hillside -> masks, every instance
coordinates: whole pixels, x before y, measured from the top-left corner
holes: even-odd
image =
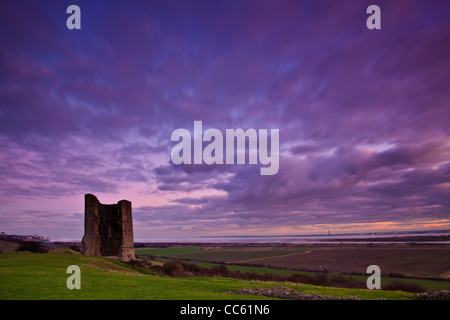
[[[45,300],[60,299],[81,299],[144,300],[194,300],[269,299],[265,297],[250,295],[239,295],[226,293],[245,288],[269,288],[281,285],[274,282],[249,281],[224,278],[175,278],[144,274],[137,269],[119,261],[101,257],[88,257],[80,255],[52,254],[2,253],[0,257],[0,299],[41,299]],[[291,288],[295,291],[313,294],[330,295],[334,297],[356,296],[363,299],[377,299],[381,297],[391,300],[412,299],[414,295],[410,293],[374,290],[332,288],[301,284],[283,283],[283,286]],[[66,281],[69,276],[66,272],[68,265],[78,265],[81,270],[81,290],[69,290],[66,286]]]
[[[19,243],[8,241],[0,240],[0,252],[3,253],[10,253],[15,252],[15,250],[19,247]]]

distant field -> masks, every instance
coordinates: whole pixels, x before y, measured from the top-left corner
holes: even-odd
[[[407,283],[419,285],[428,291],[437,290],[450,290],[450,281],[441,281],[424,279],[391,277],[382,277],[381,282],[382,288],[394,281],[399,281]],[[239,271],[243,273],[274,274],[282,276],[288,276],[298,274],[312,275],[314,272],[280,269],[265,267],[250,266],[227,264],[226,267],[232,271]],[[211,268],[219,265],[215,263],[180,260],[186,263],[193,263],[201,267]],[[363,282],[367,280],[368,275],[347,275],[347,276]],[[158,261],[164,262],[170,259],[160,258],[159,257]]]
[[[1,253],[0,258],[0,299],[35,299],[39,300],[66,299],[90,299],[94,300],[109,299],[131,299],[140,300],[145,299],[176,300],[180,299],[195,300],[213,300],[217,299],[226,300],[264,300],[269,298],[247,295],[237,295],[226,293],[243,288],[270,288],[281,284],[274,282],[249,281],[216,277],[212,278],[175,278],[143,274],[124,263],[101,257],[88,257],[80,255],[58,254],[43,254]],[[282,283],[294,290],[307,293],[314,293],[339,297],[355,296],[366,299],[377,299],[381,297],[392,300],[412,299],[414,294],[397,291],[389,291],[358,289],[348,289],[324,287],[302,284]],[[66,286],[67,275],[66,268],[70,265],[78,265],[81,270],[81,290],[69,290]]]
[[[241,248],[231,249],[227,248],[222,250],[216,248],[199,250],[194,248],[173,248],[151,249],[140,249],[136,250],[136,253],[141,254],[146,254],[160,256],[171,256],[180,259],[195,259],[208,261],[233,262],[250,262],[253,260],[258,260],[294,254],[300,254],[306,252],[306,249],[292,248],[275,248],[271,247],[251,248]]]
[[[137,249],[134,251],[138,254],[143,254],[160,256],[175,255],[190,253],[198,253],[203,251],[198,249],[192,248],[156,248],[154,249]]]
[[[365,281],[367,277],[365,273],[368,266],[374,264],[380,266],[382,274],[386,275],[393,274],[400,274],[404,276],[443,278],[450,270],[450,247],[445,245],[412,247],[411,246],[386,244],[371,246],[352,244],[345,245],[293,246],[288,247],[275,245],[259,246],[230,246],[218,247],[212,246],[154,249],[135,250],[137,254],[143,253],[183,259],[201,260],[194,263],[208,268],[218,262],[227,263],[228,270],[238,270],[242,272],[271,273],[285,276],[297,273],[309,274],[298,270],[320,271],[326,269],[330,272],[343,273],[349,273],[353,272],[364,275],[353,275],[356,279]],[[441,281],[392,277],[382,277],[382,284],[386,285],[394,280],[421,285],[428,290],[450,290],[450,281]],[[233,263],[252,264],[252,266],[232,265]]]
[[[226,264],[226,268],[232,271],[249,272],[253,272],[262,274],[267,273],[271,273],[279,275],[286,276],[292,275],[297,273],[310,274],[310,272],[303,272],[292,270],[277,269],[265,267],[250,266],[240,265]],[[201,267],[211,268],[215,266],[219,266],[220,264],[208,262],[200,262],[196,261],[180,260],[181,261],[187,263],[195,264]],[[158,258],[157,261],[165,262],[171,259],[168,258]]]
[[[311,269],[318,270],[321,266],[331,272],[353,272],[364,273],[368,265],[379,265],[383,274],[395,273],[410,276],[435,277],[440,277],[446,272],[450,270],[450,250],[446,248],[370,248],[366,247],[356,248],[323,248],[312,250],[307,254],[286,256],[273,259],[261,259],[256,262],[277,267]]]
[[[186,259],[201,260],[207,262],[248,263],[280,268],[312,270],[322,270],[326,269],[330,272],[364,273],[369,265],[376,265],[380,266],[382,273],[387,274],[395,273],[408,276],[429,277],[442,277],[450,271],[450,246],[424,247],[414,247],[394,245],[378,245],[374,247],[358,245],[337,246],[281,247],[274,246],[222,248],[173,248],[136,250],[136,253],[164,256],[168,256],[180,259]]]

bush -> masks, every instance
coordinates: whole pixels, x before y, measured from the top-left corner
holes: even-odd
[[[400,273],[395,273],[396,272],[392,273],[389,273],[388,276],[391,277],[399,278],[403,278],[405,277],[404,275]]]
[[[186,263],[176,260],[169,260],[161,267],[155,266],[151,267],[151,270],[171,276],[181,277],[192,276],[198,276],[207,277],[222,276],[239,279],[263,281],[288,282],[302,283],[322,286],[326,286],[346,288],[366,288],[366,282],[353,278],[349,275],[337,274],[332,274],[324,272],[319,272],[312,274],[295,274],[288,276],[284,276],[273,273],[267,273],[263,274],[255,272],[245,272],[229,270],[224,264],[215,265],[210,268],[205,267],[201,267],[195,264]],[[411,288],[407,290],[403,289],[392,289],[395,290],[401,290],[413,292]],[[421,288],[415,290],[425,291]]]
[[[426,289],[419,285],[411,283],[401,282],[403,281],[394,280],[387,285],[383,287],[383,290],[395,291],[398,290],[415,293],[419,293],[427,291],[426,290]]]
[[[19,246],[15,251],[26,251],[34,253],[44,253],[48,252],[48,249],[44,246],[39,243],[40,242],[32,241],[22,241]]]
[[[229,270],[228,269],[225,265],[221,264],[220,265],[216,265],[212,267],[212,269],[216,274],[223,275],[227,274]]]
[[[175,260],[170,260],[166,262],[165,262],[163,266],[163,269],[164,273],[165,273],[172,276],[182,276],[184,273],[183,265],[179,262]]]
[[[310,278],[308,283],[314,285],[322,286],[326,286],[328,283],[328,274],[326,273],[316,273],[311,277]]]
[[[264,273],[261,280],[266,281],[272,281],[279,282],[283,281],[286,277],[284,277],[280,275],[273,273]]]
[[[328,285],[329,286],[335,287],[350,288],[367,288],[367,286],[365,282],[351,277],[352,276],[346,276],[342,274],[336,274],[338,275],[333,275],[329,278]]]
[[[182,265],[183,269],[187,272],[195,273],[199,273],[201,272],[201,268],[198,265],[189,263],[182,263]]]
[[[126,262],[127,264],[139,269],[147,269],[152,266],[152,263],[145,260],[131,260]]]
[[[78,245],[72,245],[69,247],[72,251],[73,250],[77,252],[80,252],[80,254],[82,250],[81,249]]]
[[[329,274],[320,272],[322,273],[315,273],[314,275],[296,274],[290,276],[284,279],[285,281],[308,284],[326,286],[346,288],[366,288],[365,282],[355,279],[350,276],[348,276],[341,274]]]
[[[308,276],[301,274],[293,274],[293,275],[288,277],[286,280],[290,282],[301,283],[308,283]]]

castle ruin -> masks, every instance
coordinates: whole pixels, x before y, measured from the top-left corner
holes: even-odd
[[[135,260],[133,230],[131,202],[123,199],[116,204],[101,204],[97,198],[91,194],[85,194],[85,233],[82,240],[83,249],[83,253],[88,256],[116,256],[125,261]]]

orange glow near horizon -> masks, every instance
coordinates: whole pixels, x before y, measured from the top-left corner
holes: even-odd
[[[368,223],[335,224],[318,224],[311,226],[298,228],[298,232],[307,234],[326,233],[329,228],[333,234],[342,233],[359,233],[382,232],[409,231],[427,231],[443,229],[450,229],[450,219],[441,219],[439,220],[419,220],[407,222],[401,222],[391,221]]]
[[[183,231],[177,232],[177,236],[183,237],[200,236],[214,236],[218,237],[225,236],[243,236],[300,235],[306,235],[327,234],[328,230],[334,235],[353,233],[372,233],[393,232],[420,231],[424,232],[443,229],[450,229],[450,219],[443,219],[439,220],[420,220],[408,222],[399,222],[391,221],[368,223],[334,224],[320,224],[305,226],[296,226],[268,228],[262,227],[257,227],[250,229],[240,229],[239,226],[227,226],[230,228],[220,228],[202,227],[191,225],[185,227]],[[138,234],[138,238],[145,238],[144,234],[149,233],[157,237],[159,233],[166,235],[171,227],[143,227],[135,226]],[[195,231],[195,235],[191,234]],[[228,231],[233,229],[233,232]]]

